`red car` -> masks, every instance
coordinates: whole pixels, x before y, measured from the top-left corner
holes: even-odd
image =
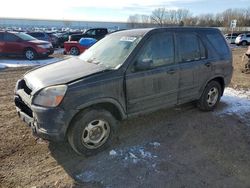
[[[64,42],[64,53],[67,54],[74,55],[78,55],[84,52],[88,47],[82,46],[81,46],[79,42],[75,41],[70,41],[68,42]]]
[[[72,41],[64,42],[64,49],[65,49],[64,53],[67,54],[74,55],[78,55],[82,53],[87,49],[93,45],[93,44],[97,42],[97,40],[93,38],[82,38],[78,41],[80,42],[74,41]]]
[[[54,50],[51,43],[46,41],[39,40],[27,34],[19,32],[12,32],[0,31],[0,55],[5,56],[14,55],[18,55],[25,56],[28,60],[32,60],[40,56],[46,56],[50,55],[54,53]]]

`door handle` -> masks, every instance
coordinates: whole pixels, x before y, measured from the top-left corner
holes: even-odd
[[[207,67],[210,67],[212,65],[210,64],[212,63],[209,62],[205,63],[206,68]]]
[[[167,74],[174,74],[176,71],[174,69],[170,69],[172,70],[167,71]]]

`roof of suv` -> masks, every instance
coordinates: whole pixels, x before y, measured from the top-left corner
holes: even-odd
[[[170,30],[174,30],[191,31],[203,30],[210,31],[220,31],[220,30],[216,28],[204,27],[165,27],[161,28],[148,28],[136,29],[124,30],[112,33],[112,35],[119,35],[136,36],[143,36],[148,33],[153,31]]]

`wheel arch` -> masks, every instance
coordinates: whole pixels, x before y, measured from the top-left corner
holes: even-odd
[[[222,90],[221,95],[222,96],[223,96],[225,85],[225,81],[222,75],[218,75],[214,77],[213,77],[206,82],[203,86],[200,91],[200,93],[199,98],[201,96],[204,90],[208,83],[210,83],[212,81],[217,81],[220,85]]]
[[[24,55],[27,50],[33,50],[37,55],[37,51],[32,47],[25,47],[23,51],[23,53]]]
[[[69,123],[65,133],[67,133],[64,135],[67,135],[70,128],[75,119],[84,111],[88,110],[101,108],[102,109],[109,111],[114,117],[115,118],[120,121],[128,117],[127,116],[125,112],[125,111],[120,103],[115,100],[111,98],[106,98],[108,99],[101,99],[97,101],[89,102],[83,105],[81,105],[78,107],[77,108],[77,112],[73,117]]]

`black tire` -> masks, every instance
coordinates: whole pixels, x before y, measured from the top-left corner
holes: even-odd
[[[247,41],[242,41],[241,45],[242,43],[242,46],[246,46],[247,45]]]
[[[70,126],[67,136],[68,136],[68,141],[75,152],[76,152],[81,155],[84,155],[89,156],[97,153],[105,149],[111,145],[115,139],[115,134],[116,136],[118,126],[118,122],[113,116],[111,113],[105,110],[101,109],[87,109],[82,112],[75,117],[71,125]],[[93,145],[93,141],[91,140],[91,136],[95,137],[96,135],[98,139],[98,134],[100,134],[100,130],[98,129],[101,129],[99,125],[101,121],[105,122],[103,127],[105,127],[105,123],[107,128],[103,128],[101,134],[102,135],[102,134],[106,135],[105,138],[101,138],[102,136],[100,136],[100,140],[99,145]],[[89,143],[85,142],[85,141],[88,136],[89,142]],[[109,130],[108,136],[103,132],[108,131]],[[91,135],[91,131],[95,133],[96,134]],[[93,128],[89,129],[90,124]]]
[[[203,92],[203,93],[197,103],[198,108],[204,111],[211,111],[216,107],[220,100],[222,93],[222,89],[220,83],[216,81],[212,81],[208,83]],[[210,100],[213,99],[212,101]],[[217,95],[216,93],[217,91]]]
[[[70,48],[70,55],[75,55],[76,56],[80,54],[80,50],[76,47],[74,47],[74,46]]]
[[[24,53],[25,58],[29,60],[33,60],[37,58],[37,54],[35,50],[31,48],[29,48],[25,50]]]

